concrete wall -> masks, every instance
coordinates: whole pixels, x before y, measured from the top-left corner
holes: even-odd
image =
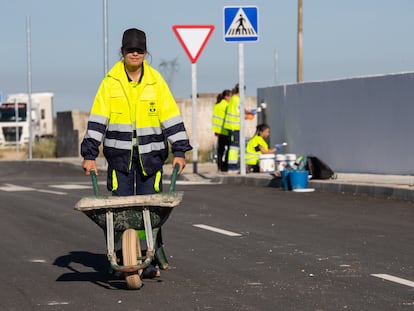
[[[57,157],[76,157],[80,156],[80,144],[86,131],[88,117],[90,113],[77,111],[73,111],[57,112],[56,123],[56,141]]]
[[[336,172],[351,172],[397,174],[414,174],[414,166],[411,156],[414,151],[413,137],[414,127],[413,117],[414,113],[414,73],[403,73],[380,76],[276,86],[258,89],[258,102],[267,104],[267,116],[268,122],[271,126],[271,143],[286,141],[290,144],[286,151],[300,155],[313,154],[319,157],[330,165]]]
[[[57,157],[79,156],[79,145],[86,131],[87,121],[89,116],[89,112],[69,111],[64,112],[57,112],[56,127],[57,125]],[[210,152],[217,140],[212,131],[212,109],[216,99],[216,94],[201,94],[197,101],[197,123],[199,152]],[[177,99],[177,103],[179,107],[192,145],[194,145],[192,138],[192,99]],[[246,136],[249,137],[254,134],[257,122],[256,119],[245,121],[246,131]],[[256,108],[256,97],[246,97],[245,101],[245,105],[247,109]]]

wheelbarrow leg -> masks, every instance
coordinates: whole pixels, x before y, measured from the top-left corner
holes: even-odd
[[[154,239],[152,226],[151,222],[150,213],[149,209],[146,208],[142,210],[144,223],[147,247],[145,259],[143,265],[147,267],[148,266],[153,264],[155,256],[154,249]]]
[[[111,266],[115,266],[117,265],[115,252],[114,233],[114,231],[113,212],[109,210],[109,211],[106,212],[106,229],[107,249],[107,255],[110,262]]]
[[[141,212],[143,212],[143,217],[145,230],[147,245],[147,253],[148,251],[152,253],[154,249],[154,242],[152,228],[150,216],[150,211],[147,209],[145,209]]]

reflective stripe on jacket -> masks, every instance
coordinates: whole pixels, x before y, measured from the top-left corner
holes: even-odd
[[[231,98],[228,105],[224,123],[224,128],[230,130],[234,131],[235,130],[240,130],[240,121],[239,100],[239,95],[235,94],[231,96]]]
[[[144,174],[151,175],[160,170],[168,156],[168,146],[167,139],[171,144],[171,148],[175,157],[184,157],[185,152],[192,149],[177,105],[166,83],[160,74],[144,61],[141,83],[134,85],[137,89],[133,90],[125,71],[123,59],[114,65],[103,80],[97,92],[90,114],[87,131],[81,146],[81,155],[87,160],[94,160],[99,154],[99,146],[103,139],[103,152],[110,167],[125,172],[130,171],[133,145],[137,145]]]
[[[251,138],[248,143],[246,147],[245,163],[248,165],[257,165],[259,162],[259,155],[262,154],[259,148],[258,147],[259,145],[263,147],[263,148],[267,150],[268,149],[268,145],[266,141],[260,136],[256,134],[256,135]]]
[[[215,104],[213,108],[213,112],[212,127],[214,133],[224,135],[228,135],[229,131],[223,128],[224,122],[225,117],[228,104],[228,102],[224,99],[223,98],[220,102]]]

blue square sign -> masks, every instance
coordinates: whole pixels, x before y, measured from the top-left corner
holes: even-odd
[[[223,15],[224,25],[224,40],[227,42],[253,42],[258,41],[258,8],[255,6],[246,6],[244,7],[241,6],[237,7],[224,7]]]

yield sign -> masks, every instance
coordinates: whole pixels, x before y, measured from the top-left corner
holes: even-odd
[[[211,35],[214,29],[214,25],[174,25],[172,28],[177,37],[190,59],[191,63],[196,63],[198,58]]]

